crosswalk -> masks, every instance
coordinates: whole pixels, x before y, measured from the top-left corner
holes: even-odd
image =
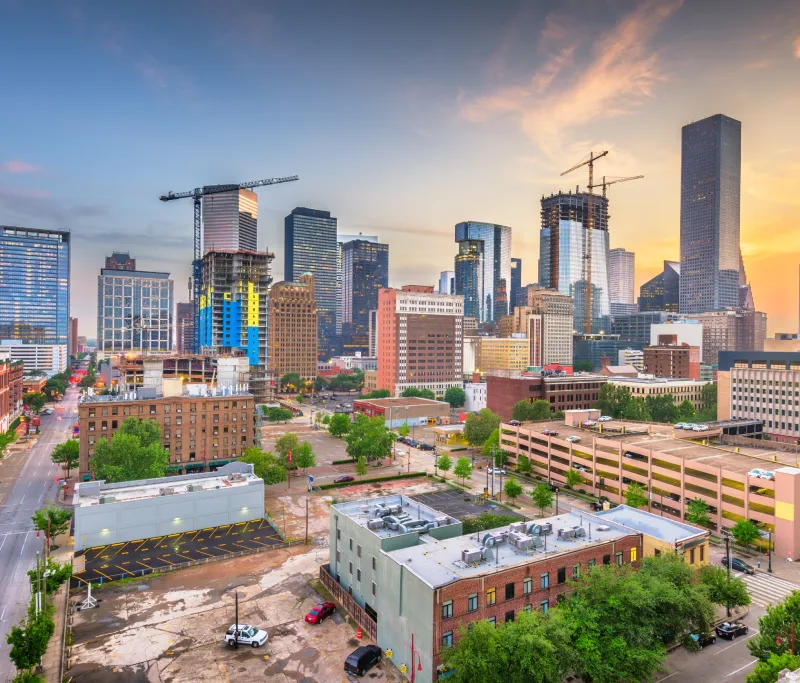
[[[758,572],[754,575],[739,575],[747,586],[752,602],[763,607],[781,602],[794,591],[800,591],[800,585],[764,572]]]

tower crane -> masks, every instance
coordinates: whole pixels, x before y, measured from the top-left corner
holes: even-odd
[[[592,191],[594,162],[599,159],[608,155],[609,151],[605,150],[596,155],[592,152],[577,164],[559,175],[563,176],[583,166],[588,166],[589,175],[587,211],[588,216],[586,221],[587,235],[586,250],[584,256],[584,281],[586,288],[586,316],[584,326],[585,334],[591,334],[592,314],[592,240],[593,220]]]
[[[643,174],[638,176],[626,177],[609,177],[603,176],[600,183],[587,185],[590,190],[596,187],[602,187],[602,194],[603,198],[606,198],[606,190],[607,186],[618,183],[630,181],[644,178]]]
[[[177,193],[169,192],[159,198],[163,202],[189,198],[193,199],[194,207],[193,277],[192,289],[193,317],[193,349],[195,353],[199,353],[199,314],[200,298],[202,290],[202,267],[201,234],[202,223],[201,214],[201,201],[204,196],[208,195],[279,184],[299,180],[298,175],[245,182],[238,184],[216,185],[200,187],[190,191]]]

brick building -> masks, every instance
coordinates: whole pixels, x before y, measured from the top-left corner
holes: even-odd
[[[394,428],[403,424],[414,425],[441,424],[448,424],[451,410],[450,404],[446,402],[414,397],[409,398],[402,397],[398,398],[369,399],[353,401],[353,414],[365,414],[369,417],[384,416],[387,427]]]
[[[163,447],[169,451],[170,474],[202,472],[222,465],[241,456],[246,449],[254,445],[254,397],[251,393],[232,390],[224,392],[208,391],[201,387],[189,385],[182,387],[180,378],[164,380],[164,393],[159,394],[152,390],[140,389],[134,398],[128,398],[123,394],[85,397],[79,405],[80,452],[79,473],[85,480],[91,478],[90,463],[97,442],[103,438],[110,439],[128,417],[156,420],[161,430]]]
[[[278,379],[288,373],[297,373],[303,379],[312,381],[317,377],[318,355],[318,315],[315,294],[314,275],[305,272],[296,282],[280,282],[275,284],[270,291],[268,336],[269,340],[268,363],[269,371]]]
[[[691,346],[685,343],[678,345],[662,345],[645,347],[643,354],[644,372],[659,377],[693,379],[700,380],[700,370],[701,350],[699,346]]]

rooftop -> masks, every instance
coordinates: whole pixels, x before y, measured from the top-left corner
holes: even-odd
[[[415,532],[415,528],[422,527],[427,523],[433,523],[440,527],[458,523],[455,519],[428,506],[401,495],[392,495],[339,503],[332,506],[336,511],[350,519],[364,528],[369,529],[380,539]],[[403,517],[410,517],[410,520],[402,521]],[[398,523],[391,521],[396,519]]]
[[[433,589],[464,578],[472,578],[512,567],[548,559],[552,557],[624,537],[637,532],[611,521],[601,519],[591,514],[572,511],[560,515],[527,522],[520,522],[488,531],[438,541],[429,535],[421,536],[419,545],[386,553],[390,558],[410,571]],[[548,522],[551,526],[551,533],[537,536],[538,527]]]
[[[204,384],[197,383],[183,385],[181,392],[175,394],[160,392],[153,387],[142,387],[135,391],[101,395],[87,393],[80,398],[80,403],[116,403],[142,401],[149,401],[167,398],[180,398],[184,397],[205,398],[238,397],[249,398],[254,396],[246,389],[238,389],[234,387],[209,387]]]
[[[366,403],[385,408],[393,408],[409,406],[419,406],[426,405],[430,406],[439,405],[449,405],[446,402],[416,397],[410,398],[403,397],[399,398],[361,399],[357,397],[354,399],[360,403]]]
[[[623,505],[614,508],[595,513],[599,517],[636,530],[647,535],[669,543],[677,543],[700,537],[706,537],[710,532],[689,525],[674,521],[664,517]]]
[[[704,386],[709,383],[707,380],[699,380],[684,378],[641,377],[616,377],[608,379],[614,383],[621,383],[641,385],[658,385],[681,384],[691,384]]]

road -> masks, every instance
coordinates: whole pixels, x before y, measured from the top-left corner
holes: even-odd
[[[71,434],[76,415],[78,391],[70,387],[65,398],[57,406],[54,415],[42,416],[38,441],[32,448],[16,482],[11,492],[0,507],[0,573],[4,577],[0,584],[0,682],[8,681],[17,673],[8,655],[10,648],[6,643],[7,634],[25,615],[30,597],[30,585],[26,572],[35,566],[37,552],[42,550],[43,540],[37,540],[31,518],[36,509],[55,500],[57,493],[56,479],[61,471],[51,460],[50,455],[54,446],[65,441]]]

